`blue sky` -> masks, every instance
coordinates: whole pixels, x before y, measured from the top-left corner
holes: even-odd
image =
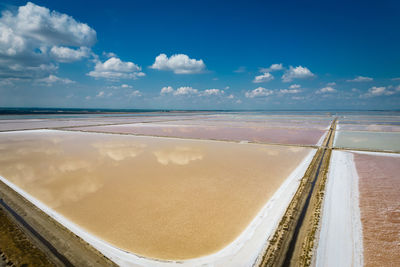
[[[400,109],[400,3],[396,1],[153,1],[115,1],[3,1],[0,5],[2,13],[0,19],[0,106],[102,108],[208,109]]]

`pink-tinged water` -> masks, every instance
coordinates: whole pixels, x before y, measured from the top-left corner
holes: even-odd
[[[365,266],[400,266],[400,166],[400,157],[379,156],[354,153],[354,157],[358,173],[360,178],[359,182],[361,218],[363,230],[364,260]]]
[[[0,120],[0,131],[20,130],[33,129],[55,128],[62,127],[91,126],[99,125],[118,124],[136,123],[143,122],[156,122],[176,120],[184,120],[190,118],[187,116],[139,116],[135,117],[112,117],[90,118],[56,119],[32,119],[10,120]]]
[[[152,124],[149,123],[145,124],[135,124],[117,125],[73,128],[79,130],[99,132],[122,133],[161,136],[187,138],[223,140],[238,141],[247,141],[265,143],[296,144],[307,145],[315,145],[325,132],[324,130],[312,129],[292,129],[276,128],[254,127],[213,126],[179,125],[170,125]]]

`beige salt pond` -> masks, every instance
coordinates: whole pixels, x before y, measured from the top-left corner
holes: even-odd
[[[285,180],[310,153],[313,149],[298,147],[288,147],[209,141],[73,132],[49,131],[0,132],[0,175],[52,209],[88,232],[116,247],[134,254],[154,259],[177,260],[196,258],[217,252],[235,240],[251,222]]]

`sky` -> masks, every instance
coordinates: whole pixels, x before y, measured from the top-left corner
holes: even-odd
[[[32,107],[146,109],[248,109],[281,110],[340,109],[368,110],[375,109],[400,109],[400,1],[187,1],[119,1],[40,1],[30,2],[13,0],[0,2],[0,107]]]

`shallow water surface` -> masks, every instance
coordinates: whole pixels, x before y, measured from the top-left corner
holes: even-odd
[[[142,256],[161,259],[187,259],[214,253],[232,242],[248,225],[286,178],[303,160],[312,149],[299,147],[258,145],[211,141],[189,140],[108,134],[54,131],[25,131],[19,132],[0,133],[0,175],[4,177],[53,209],[98,237],[120,248]]]
[[[400,178],[399,173],[400,157],[369,155],[354,153],[354,157],[358,173],[360,178],[359,182],[361,218],[363,230],[364,258],[364,262],[365,266],[400,266]]]
[[[356,131],[337,131],[336,133],[334,145],[336,147],[342,148],[359,149],[378,151],[393,151],[400,152],[400,132],[378,132]]]
[[[327,130],[309,129],[283,128],[269,128],[255,125],[243,127],[222,125],[218,126],[192,125],[183,125],[163,124],[147,123],[145,124],[126,124],[120,125],[98,126],[78,127],[70,130],[78,130],[98,132],[119,133],[123,133],[160,136],[188,138],[224,140],[233,141],[247,141],[265,143],[292,144],[311,145],[315,145]]]

